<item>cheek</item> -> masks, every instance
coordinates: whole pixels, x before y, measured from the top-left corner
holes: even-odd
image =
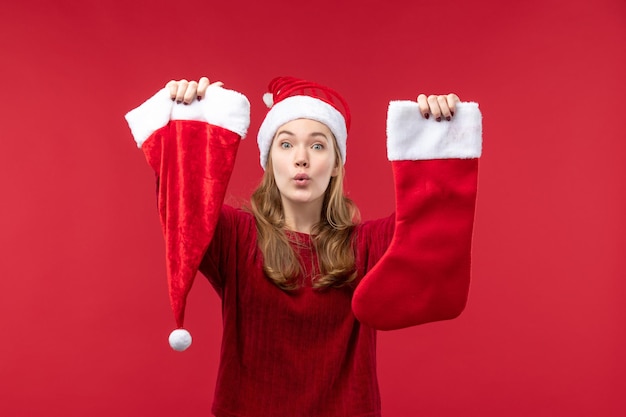
[[[271,160],[272,170],[275,176],[280,174],[281,170],[282,172],[282,167],[280,158],[277,158],[273,156],[271,156]]]

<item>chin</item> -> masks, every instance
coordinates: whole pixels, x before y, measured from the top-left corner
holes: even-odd
[[[322,197],[315,197],[308,195],[310,196],[299,196],[287,197],[283,200],[285,200],[293,204],[299,204],[297,205],[306,204],[313,204],[319,201]]]

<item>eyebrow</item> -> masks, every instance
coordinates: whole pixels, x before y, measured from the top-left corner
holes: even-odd
[[[309,134],[309,137],[316,137],[320,136],[327,140],[328,142],[328,138],[324,133],[320,132],[313,132]],[[295,136],[295,134],[287,130],[280,130],[276,135],[276,137],[280,136],[282,134],[286,134],[291,136]]]

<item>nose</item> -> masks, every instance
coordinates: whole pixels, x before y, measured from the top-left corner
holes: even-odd
[[[301,168],[308,167],[308,156],[306,150],[301,147],[300,147],[296,153],[295,156],[295,166]]]

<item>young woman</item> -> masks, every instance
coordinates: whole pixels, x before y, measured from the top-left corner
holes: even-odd
[[[360,222],[356,206],[342,193],[350,115],[346,101],[335,91],[317,83],[281,76],[270,83],[266,103],[271,107],[259,130],[258,141],[264,177],[251,199],[251,210],[242,210],[221,204],[240,139],[247,133],[249,104],[243,96],[203,77],[198,82],[172,81],[160,92],[126,116],[134,135],[159,177],[159,207],[164,230],[173,307],[181,328],[185,297],[196,270],[203,272],[222,299],[223,331],[220,365],[212,412],[218,417],[285,416],[381,416],[381,405],[376,373],[376,329],[390,329],[456,317],[464,309],[469,283],[469,259],[476,187],[477,159],[480,154],[480,114],[475,103],[460,103],[457,95],[419,96],[417,102],[392,102],[388,117],[388,148],[396,185],[396,214],[384,219]]]

